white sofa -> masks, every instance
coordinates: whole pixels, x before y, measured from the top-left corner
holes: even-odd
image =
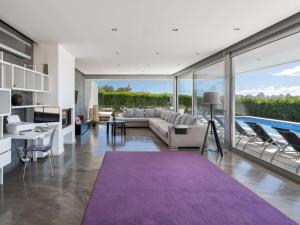
[[[203,143],[206,129],[206,127],[197,123],[199,122],[196,118],[189,115],[182,115],[178,113],[159,109],[130,109],[126,108],[123,118],[117,118],[126,121],[126,127],[148,127],[167,144],[168,144],[170,148],[175,149],[182,147],[201,147]],[[185,125],[188,127],[185,134],[175,134],[175,125]]]

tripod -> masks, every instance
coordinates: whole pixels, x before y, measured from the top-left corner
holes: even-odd
[[[222,148],[220,144],[219,138],[217,132],[216,126],[214,120],[213,122],[213,117],[212,113],[213,109],[212,108],[212,104],[210,104],[210,110],[211,116],[209,121],[208,122],[207,128],[206,131],[203,145],[201,153],[202,155],[204,152],[205,146],[207,138],[208,133],[210,129],[211,126],[212,130],[212,131],[214,135],[216,143],[217,149],[217,150],[221,155],[221,157],[223,157],[223,153]]]

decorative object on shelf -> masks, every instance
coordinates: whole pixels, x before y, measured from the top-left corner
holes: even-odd
[[[48,75],[48,64],[43,64],[43,73],[47,75]]]
[[[81,120],[80,116],[76,116],[75,119],[75,124],[78,125],[82,124],[82,120]]]
[[[23,103],[23,96],[19,94],[14,94],[12,95],[11,104],[14,106],[21,106]]]
[[[216,105],[220,104],[220,99],[218,93],[219,92],[205,92],[203,96],[203,104],[208,104],[210,107],[210,119],[208,122],[207,128],[206,130],[205,137],[201,153],[203,154],[205,147],[208,133],[211,127],[215,138],[217,149],[217,150],[221,155],[223,158],[223,152],[220,143],[216,127],[215,123],[213,119],[213,106]]]

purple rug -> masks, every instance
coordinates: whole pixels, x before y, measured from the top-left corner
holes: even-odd
[[[293,221],[252,192],[197,153],[185,152],[163,152],[157,153],[153,152],[107,152],[96,181],[82,224],[87,225],[296,225]]]

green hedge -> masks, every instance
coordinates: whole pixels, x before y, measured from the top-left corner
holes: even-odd
[[[240,108],[240,110],[236,110],[238,114],[244,115],[261,117],[289,121],[300,122],[300,97],[296,97],[274,98],[246,98],[242,97],[237,99],[236,104],[237,104],[236,108]],[[241,105],[244,110],[245,111],[241,110]]]
[[[109,106],[115,109],[115,110],[119,110],[119,108],[123,106],[130,107],[146,108],[149,107],[168,107],[172,106],[172,95],[167,93],[159,94],[146,93],[138,92],[111,92],[99,91],[98,99],[99,105],[100,106]]]
[[[236,97],[236,115],[244,115],[261,117],[268,118],[291,121],[300,122],[300,97],[271,98],[254,98]],[[113,108],[118,111],[122,107],[137,107],[141,108],[156,107],[163,107],[167,108],[172,106],[172,94],[158,94],[138,92],[115,92],[99,91],[99,105],[106,107],[108,106]],[[188,95],[179,95],[179,107],[184,108],[188,111],[192,106],[192,97]],[[201,97],[196,101],[201,104],[202,100]]]

